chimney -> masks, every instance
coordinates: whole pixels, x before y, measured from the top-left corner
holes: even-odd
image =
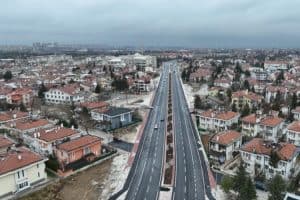
[[[18,154],[18,160],[21,160],[22,159],[22,155]]]
[[[16,119],[17,117],[17,115],[15,114],[13,114],[13,119]]]
[[[216,139],[217,143],[219,140],[219,136],[217,136]]]
[[[74,125],[73,126],[72,124],[71,129],[74,130]]]
[[[61,123],[61,127],[63,128],[63,123]]]

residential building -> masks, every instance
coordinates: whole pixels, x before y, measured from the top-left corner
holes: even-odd
[[[216,79],[214,82],[214,86],[226,88],[230,88],[232,84],[232,81],[228,79],[224,78],[220,78],[222,79]]]
[[[53,127],[53,123],[52,125],[48,120],[44,119],[39,119],[35,120],[21,120],[14,122],[7,123],[6,126],[14,133],[19,135],[20,134],[24,134],[33,133],[33,132],[43,128],[49,128]]]
[[[277,141],[283,134],[283,123],[284,125],[283,119],[272,115],[251,114],[241,119],[242,123],[242,134],[253,137],[260,135],[266,139],[268,140]]]
[[[32,149],[36,152],[37,152],[43,155],[52,155],[56,146],[64,142],[77,138],[81,136],[80,132],[73,128],[66,128],[62,126],[61,127],[57,127],[50,129],[41,129],[34,132],[30,134],[23,134],[24,142]]]
[[[85,159],[90,161],[93,160],[101,155],[102,144],[101,143],[101,139],[95,136],[87,135],[80,137],[70,141],[59,144],[55,150],[55,154],[60,164],[61,169],[64,171],[69,164],[73,163],[82,159]]]
[[[295,120],[300,120],[300,106],[297,106],[296,108],[292,110],[292,113]]]
[[[52,88],[44,94],[46,103],[57,104],[65,104],[80,103],[84,102],[84,93],[81,88],[78,84],[71,84],[56,88]]]
[[[210,139],[209,146],[209,157],[214,160],[222,164],[227,161],[233,158],[233,153],[238,151],[241,146],[242,142],[242,136],[239,132],[232,130],[227,130],[229,131],[224,131],[216,134]]]
[[[109,103],[102,101],[99,102],[99,101],[95,102],[84,102],[80,104],[81,109],[82,108],[84,107],[86,108],[90,111],[96,109],[100,111],[104,111],[108,109],[109,109]]]
[[[300,121],[295,121],[293,122],[287,126],[286,131],[286,137],[287,141],[291,143],[297,145],[295,146],[300,146]]]
[[[45,165],[46,159],[35,153],[25,148],[20,148],[15,150],[11,150],[1,155],[0,164],[0,183],[1,187],[0,192],[0,198],[6,196],[11,195],[29,188],[43,181],[48,177],[45,171]]]
[[[263,98],[263,97],[247,90],[243,90],[241,91],[237,91],[232,93],[232,104],[235,104],[237,109],[242,109],[247,103],[249,107],[250,108],[257,107],[261,102]]]
[[[257,176],[263,173],[267,179],[271,179],[274,175],[279,174],[286,180],[290,178],[295,171],[297,166],[296,161],[299,152],[294,144],[286,143],[274,143],[271,141],[267,141],[261,138],[254,138],[243,146],[240,151],[242,159],[246,166],[246,170],[249,174],[253,176]],[[271,163],[271,156],[277,156],[280,160],[276,163]]]
[[[282,99],[285,100],[286,100],[286,99],[288,95],[288,89],[286,87],[280,86],[268,86],[267,88],[266,86],[265,100],[267,103],[271,103],[270,102],[275,100],[277,95],[278,93]]]
[[[209,110],[203,112],[198,115],[200,124],[199,123],[200,128],[204,129],[213,130],[225,130],[230,128],[233,124],[238,123],[238,120],[240,116],[240,114],[235,112],[229,111],[223,111]]]
[[[109,130],[118,128],[128,125],[132,123],[132,115],[133,111],[131,109],[119,107],[110,107],[109,109],[105,110],[106,111],[96,109],[91,111],[91,118],[99,122],[100,127],[103,129]]]
[[[7,103],[12,104],[16,104],[18,105],[23,104],[27,107],[29,107],[31,105],[33,97],[33,91],[29,88],[19,88],[15,89],[11,92],[6,95],[6,97]]]

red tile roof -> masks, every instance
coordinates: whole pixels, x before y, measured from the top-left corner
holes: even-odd
[[[28,112],[14,111],[8,111],[10,112],[5,112],[0,114],[0,122],[3,122],[11,120],[25,117],[29,116],[29,113]]]
[[[81,137],[70,141],[68,142],[63,143],[59,145],[58,146],[57,148],[61,150],[68,151],[66,152],[72,151],[76,149],[82,148],[88,145],[95,143],[101,142],[101,139],[99,137],[88,135]]]
[[[300,132],[300,121],[296,121],[292,122],[292,123],[288,125],[287,129],[292,131],[299,132]]]
[[[278,117],[273,116],[269,116],[261,120],[260,124],[267,126],[275,127],[276,126],[283,122],[283,119]]]
[[[242,118],[242,122],[246,123],[255,124],[256,124],[256,114],[251,114]]]
[[[284,143],[280,143],[274,148],[272,147],[272,143],[269,141],[265,141],[261,138],[254,138],[249,142],[245,144],[242,148],[242,150],[248,152],[253,153],[266,155],[270,156],[272,150],[276,151],[281,160],[290,160],[296,152],[297,150],[296,146],[294,144]]]
[[[106,102],[101,101],[99,102],[85,102],[80,105],[83,107],[85,107],[89,109],[93,109],[105,107],[109,106],[110,105]]]
[[[232,97],[233,98],[245,98],[249,99],[253,101],[261,101],[263,97],[252,92],[247,91],[243,90],[244,91],[239,91],[233,92]]]
[[[10,151],[3,155],[0,155],[0,175],[4,174],[8,172],[14,171],[21,168],[25,167],[29,165],[43,160],[43,158],[39,155],[36,153],[32,152],[27,149],[23,148],[21,148],[17,150],[19,151]],[[20,156],[19,158],[17,157]]]
[[[16,124],[16,129],[23,130],[28,130],[33,128],[37,128],[45,126],[49,124],[48,120],[42,119],[38,119],[40,120],[30,121],[18,121]]]
[[[199,115],[201,116],[209,118],[214,118],[224,120],[229,120],[233,118],[238,116],[239,114],[235,112],[229,111],[219,111],[221,112],[217,111],[210,110],[203,112]]]
[[[5,137],[0,135],[0,148],[8,147],[14,144],[11,140]]]
[[[48,131],[44,130],[40,131],[40,135],[39,139],[42,140],[47,141],[45,142],[50,142],[65,138],[76,134],[77,132],[77,131],[70,128],[58,127],[56,128]]]
[[[242,136],[239,132],[232,130],[227,130],[229,131],[224,131],[217,134],[212,137],[211,141],[212,141],[219,144],[226,145],[227,145],[235,141]]]

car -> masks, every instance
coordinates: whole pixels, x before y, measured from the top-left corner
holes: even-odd
[[[158,129],[158,125],[156,124],[155,123],[154,129]]]
[[[170,188],[162,186],[160,186],[160,190],[163,191],[170,191]]]
[[[166,119],[163,118],[161,118],[161,122],[162,122]]]

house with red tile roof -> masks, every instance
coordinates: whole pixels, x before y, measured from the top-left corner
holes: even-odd
[[[209,110],[203,112],[196,116],[199,118],[199,124],[200,128],[204,129],[213,130],[223,130],[227,129],[234,124],[238,122],[240,115],[239,113],[230,111]]]
[[[295,121],[291,123],[287,126],[286,131],[286,135],[287,141],[291,143],[297,145],[295,146],[300,146],[300,121]]]
[[[242,123],[242,134],[254,137],[258,135],[258,134],[262,136],[266,139],[276,141],[282,136],[283,127],[284,123],[284,119],[271,115],[251,114],[247,116],[246,116],[241,119]]]
[[[257,107],[261,102],[263,98],[263,97],[247,90],[240,90],[242,91],[237,91],[232,93],[232,104],[235,104],[237,109],[242,109],[247,103],[250,108],[255,107]]]
[[[240,147],[241,147],[242,141],[242,134],[236,131],[232,130],[228,130],[216,134],[210,139],[209,144],[209,157],[217,162],[217,163],[222,164],[229,160],[233,158],[233,154],[236,150],[237,153]]]
[[[23,134],[23,138],[25,143],[34,151],[43,155],[52,155],[56,146],[64,142],[72,140],[77,138],[81,136],[81,133],[77,130],[73,128],[66,128],[62,126],[58,127],[60,126],[48,129],[40,129],[30,134]]]
[[[7,103],[11,104],[15,104],[19,105],[23,103],[25,106],[29,107],[31,105],[33,97],[33,93],[32,89],[28,87],[27,88],[23,87],[25,88],[20,88],[14,89],[9,93],[6,96]]]
[[[100,156],[101,155],[102,147],[102,143],[100,138],[95,136],[87,135],[80,137],[70,141],[59,144],[55,150],[55,154],[60,164],[61,169],[64,171],[64,170],[68,165],[80,160],[84,159],[85,160],[91,161]]]
[[[20,192],[33,186],[47,179],[47,175],[45,171],[45,163],[47,159],[25,148],[20,148],[16,149],[10,150],[5,153],[0,155],[0,183],[1,187],[0,192],[0,199],[16,193]]]
[[[295,120],[300,120],[300,106],[297,106],[296,108],[291,111]]]
[[[66,104],[79,103],[84,102],[85,96],[84,97],[84,92],[81,88],[79,84],[73,83],[75,84],[67,84],[63,86],[49,89],[50,90],[44,93],[46,103],[53,104]]]
[[[271,85],[266,87],[265,97],[265,101],[268,103],[269,103],[276,98],[277,94],[280,94],[283,99],[286,100],[287,96],[288,98],[288,93],[289,91],[287,87],[281,86],[273,86]]]
[[[255,138],[243,145],[240,151],[241,155],[246,167],[246,171],[254,177],[260,173],[264,173],[267,179],[271,179],[274,175],[279,174],[285,179],[288,179],[293,173],[296,169],[296,159],[299,153],[298,149],[294,144],[286,143],[275,143],[271,141],[265,140],[262,138]],[[279,161],[275,165],[270,163],[271,156],[277,156]]]
[[[198,70],[190,74],[189,80],[193,82],[198,82],[202,80],[206,80],[207,81],[211,78],[212,72],[210,69],[206,68],[199,68]]]

